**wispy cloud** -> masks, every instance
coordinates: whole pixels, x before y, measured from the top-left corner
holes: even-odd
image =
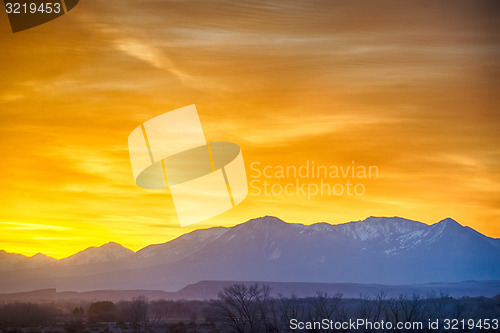
[[[65,226],[48,225],[44,224],[29,223],[13,222],[4,222],[0,221],[0,227],[1,229],[12,230],[69,230],[72,228]]]
[[[185,72],[178,69],[170,59],[159,49],[142,41],[136,40],[129,38],[128,39],[120,38],[114,41],[114,43],[118,49],[135,58],[142,60],[158,69],[166,71],[171,73],[178,77],[182,82],[187,83],[192,82],[193,78]]]

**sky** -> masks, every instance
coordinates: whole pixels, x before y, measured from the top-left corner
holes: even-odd
[[[235,225],[259,216],[274,215],[288,222],[311,224],[317,222],[341,223],[373,216],[398,216],[432,224],[449,217],[488,236],[500,238],[500,111],[500,6],[497,1],[275,1],[83,0],[69,13],[51,22],[19,33],[12,33],[5,13],[0,14],[0,152],[0,250],[31,255],[41,252],[59,259],[88,247],[115,241],[135,251],[152,243],[162,243],[199,228]],[[180,227],[172,199],[166,190],[146,190],[135,185],[130,164],[127,139],[131,131],[145,121],[166,112],[195,103],[207,141],[229,141],[240,145],[250,186],[248,197],[232,210],[197,224]],[[318,177],[258,177],[259,172],[301,167],[308,164],[330,168],[375,167],[378,172],[370,177],[326,177],[323,181],[345,191],[342,195],[304,193],[295,189],[303,184],[322,185]],[[357,186],[358,194],[347,195],[347,181]],[[275,187],[275,193],[264,193],[264,181]],[[278,192],[290,183],[288,194]]]

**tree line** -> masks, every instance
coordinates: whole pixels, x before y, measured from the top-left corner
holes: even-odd
[[[244,333],[332,332],[333,330],[319,327],[306,327],[299,329],[290,322],[316,322],[326,319],[335,322],[342,322],[360,318],[374,322],[426,322],[430,320],[457,319],[473,319],[500,318],[500,296],[489,298],[480,297],[455,299],[444,294],[429,294],[424,297],[416,294],[388,297],[384,291],[372,296],[364,295],[357,299],[344,299],[340,293],[332,294],[318,291],[315,297],[299,298],[295,296],[271,295],[271,289],[266,284],[235,284],[223,289],[215,300],[198,301],[176,300],[148,300],[144,297],[119,302],[103,301],[74,305],[55,303],[46,304],[24,303],[12,303],[0,304],[0,332],[12,332],[15,327],[59,328],[67,333],[90,332],[89,327],[101,323],[116,323],[111,329],[119,327],[121,332],[154,332],[171,333],[175,332]],[[409,330],[372,328],[364,328],[355,332],[405,332]],[[494,332],[480,327],[475,327],[471,330],[458,328],[453,332]],[[337,332],[354,332],[349,328],[340,328]],[[444,332],[444,325],[438,329],[431,332]],[[425,327],[417,332],[429,332]],[[40,332],[48,333],[49,331],[40,329]]]

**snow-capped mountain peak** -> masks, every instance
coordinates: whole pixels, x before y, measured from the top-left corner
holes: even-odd
[[[398,236],[407,233],[421,230],[428,226],[423,223],[398,217],[376,217],[372,216],[362,221],[351,222],[339,225],[342,231],[347,235],[351,236],[352,238],[364,241],[375,239],[381,237],[387,238],[388,237]]]
[[[134,254],[134,252],[117,243],[113,242],[109,242],[99,247],[90,247],[86,249],[68,257],[61,260],[62,263],[74,265],[78,265],[100,263],[114,261],[123,259],[130,256]]]

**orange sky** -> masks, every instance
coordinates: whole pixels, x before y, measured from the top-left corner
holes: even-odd
[[[0,15],[1,74],[0,87],[0,148],[3,156],[0,166],[0,249],[30,255],[40,252],[60,258],[90,246],[115,241],[135,250],[152,243],[164,242],[191,230],[218,225],[233,225],[261,215],[274,215],[290,222],[311,223],[321,221],[337,223],[377,216],[400,216],[432,224],[448,216],[489,236],[500,237],[500,62],[500,7],[496,1],[283,1],[109,1],[85,0],[68,14],[42,26],[12,34],[5,14]],[[259,162],[261,166],[303,166],[308,160],[325,166],[374,165],[379,169],[379,178],[356,180],[367,188],[364,196],[250,196],[229,212],[190,227],[180,229],[173,204],[165,192],[145,190],[134,185],[127,148],[127,135],[139,124],[161,113],[195,103],[208,140],[239,143],[250,176],[250,163]],[[285,185],[295,179],[269,179],[273,183]]]

